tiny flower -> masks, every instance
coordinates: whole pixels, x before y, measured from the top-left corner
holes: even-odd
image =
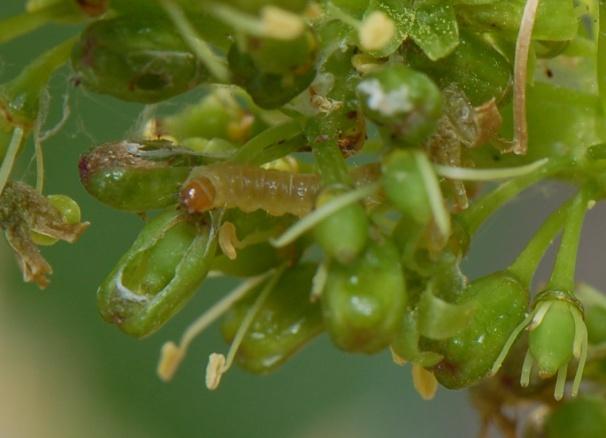
[[[569,293],[550,290],[540,294],[532,311],[524,321],[515,329],[500,356],[493,366],[492,374],[497,372],[508,350],[521,331],[525,328],[529,331],[529,348],[523,363],[520,381],[521,386],[525,387],[529,385],[532,371],[535,367],[538,375],[542,379],[550,378],[556,375],[556,384],[553,396],[558,400],[562,399],[568,374],[568,366],[571,360],[576,359],[578,363],[571,391],[571,395],[575,398],[579,389],[587,355],[588,340],[582,305]]]

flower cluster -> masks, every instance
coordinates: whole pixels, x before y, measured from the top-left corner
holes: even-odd
[[[43,126],[47,85],[53,73],[68,64],[73,86],[130,102],[153,105],[133,137],[85,150],[78,165],[82,184],[93,197],[112,208],[146,215],[144,228],[98,289],[98,305],[103,318],[138,339],[155,333],[185,305],[210,274],[240,277],[243,282],[191,325],[179,343],[167,342],[157,372],[163,380],[171,380],[194,338],[221,316],[228,354],[211,353],[207,369],[207,387],[215,390],[233,362],[257,374],[273,371],[320,334],[326,332],[338,349],[369,355],[390,349],[396,364],[411,363],[414,383],[423,398],[432,398],[439,384],[450,389],[471,387],[487,422],[494,420],[507,434],[514,428],[500,405],[529,399],[549,407],[546,391],[562,400],[567,382],[573,383],[571,393],[599,391],[606,329],[599,316],[606,308],[599,292],[576,294],[575,263],[586,210],[606,196],[606,33],[599,30],[606,18],[605,2],[546,0],[316,0],[28,0],[23,14],[0,22],[0,44],[48,23],[81,23],[79,33],[35,58],[18,76],[0,86],[0,224],[16,254],[25,279],[45,288],[52,269],[37,247],[61,239],[72,243],[87,227],[76,204],[65,195],[44,197]],[[524,190],[547,179],[564,180],[578,188],[578,193],[550,216],[513,263],[500,271],[469,282],[459,268],[471,241],[484,221]],[[35,144],[37,171],[35,187],[11,179],[13,167],[30,136]],[[562,236],[548,288],[533,299],[532,278],[545,253],[561,231]],[[186,93],[194,97],[168,114],[153,111],[163,102]],[[536,427],[549,429],[567,407]],[[505,180],[478,195],[480,183]],[[597,416],[604,422],[603,406],[593,406]],[[577,362],[576,373],[568,373],[570,362]],[[590,398],[571,403],[595,403]]]

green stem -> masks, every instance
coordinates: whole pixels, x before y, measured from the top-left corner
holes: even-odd
[[[565,292],[573,293],[575,286],[575,274],[577,255],[581,237],[581,233],[584,220],[588,206],[589,194],[587,189],[583,188],[574,199],[569,211],[561,241],[558,251],[553,271],[548,288]]]
[[[596,61],[597,65],[597,82],[603,115],[606,116],[606,0],[599,0],[598,6],[599,10],[599,18],[597,28],[598,28],[597,43],[597,57]]]
[[[40,95],[54,72],[66,63],[70,56],[73,47],[79,37],[73,37],[46,51],[26,67],[22,71],[18,76],[8,83],[0,87],[0,109],[8,112],[14,123],[22,125],[29,128],[34,123],[38,116]]]
[[[233,161],[237,163],[251,163],[256,161],[269,146],[272,146],[291,139],[301,132],[300,124],[295,121],[292,121],[273,127],[268,128],[251,139],[239,149]]]
[[[299,135],[278,144],[271,145],[265,148],[262,153],[258,154],[254,159],[250,161],[250,164],[259,165],[273,161],[284,157],[285,156],[298,151],[307,143],[303,135]]]
[[[562,168],[563,163],[553,160],[533,172],[509,181],[500,185],[495,189],[476,202],[468,209],[460,214],[459,217],[466,226],[470,236],[474,234],[485,221],[494,213],[506,203],[515,198],[519,193],[538,182],[550,176]]]
[[[62,18],[74,13],[74,9],[71,4],[63,3],[59,3],[31,12],[26,12],[19,15],[13,16],[0,21],[0,44],[4,43],[35,30],[56,19]]]
[[[24,131],[21,127],[14,127],[12,138],[3,161],[0,167],[0,195],[1,195],[13,169],[16,158],[19,151],[20,150],[25,138]]]
[[[322,181],[324,185],[339,184],[349,184],[351,180],[345,160],[338,146],[336,139],[331,138],[324,141],[312,145],[314,156],[319,169]]]
[[[571,200],[565,203],[548,218],[542,225],[523,251],[519,255],[510,267],[508,271],[514,274],[523,284],[529,288],[533,277],[545,253],[550,246],[557,235],[563,227],[573,201]]]

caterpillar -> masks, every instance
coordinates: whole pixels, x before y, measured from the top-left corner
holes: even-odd
[[[289,214],[301,217],[313,210],[316,197],[322,188],[322,183],[318,174],[306,173],[295,173],[246,165],[220,163],[195,168],[182,187],[180,194],[181,203],[189,213],[200,213],[217,207],[238,208],[245,212],[261,209],[274,216]],[[375,181],[379,178],[380,170],[378,163],[357,167],[351,173],[355,186],[361,186]]]

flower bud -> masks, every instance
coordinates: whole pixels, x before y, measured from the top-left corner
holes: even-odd
[[[128,15],[94,22],[84,31],[72,54],[72,64],[76,74],[76,81],[92,91],[113,96],[122,100],[149,103],[159,102],[190,90],[207,78],[206,70],[175,29],[159,18],[132,16]]]
[[[98,307],[105,320],[116,325],[127,334],[137,337],[148,336],[157,330],[181,309],[193,295],[206,276],[215,253],[215,240],[212,230],[202,222],[196,221],[176,211],[166,211],[147,223],[129,250],[125,253],[97,291]]]
[[[329,266],[328,275],[324,292],[322,296],[322,308],[327,329],[334,343],[343,350],[352,352],[375,353],[388,346],[395,337],[407,304],[407,297],[405,281],[400,264],[398,251],[390,241],[370,243],[359,259],[346,266],[334,262]]]

